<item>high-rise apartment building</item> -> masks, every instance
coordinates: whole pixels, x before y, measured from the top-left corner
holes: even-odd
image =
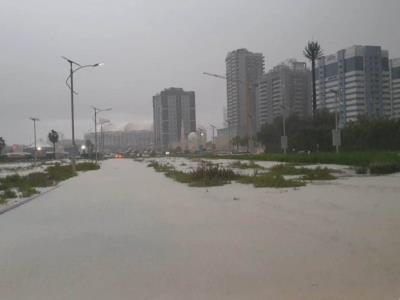
[[[391,117],[391,107],[390,84],[388,51],[382,50],[380,46],[354,46],[350,48],[341,50],[335,54],[324,56],[319,60],[316,68],[317,88],[317,108],[326,108],[333,112],[338,108],[340,115],[340,123],[342,126],[349,121],[356,120],[359,115],[365,115],[371,118]],[[338,91],[338,103],[336,103],[336,98],[335,93],[331,90]]]
[[[153,110],[154,132],[154,144],[156,149],[163,150],[175,148],[183,138],[187,138],[189,133],[196,131],[195,95],[194,91],[185,91],[180,88],[168,88],[153,97]]]
[[[306,66],[306,62],[300,62],[292,59],[276,66],[267,73],[263,75],[258,84],[256,105],[257,117],[257,130],[260,130],[261,126],[267,123],[272,123],[274,119],[280,116],[284,113],[288,115],[296,114],[300,117],[305,117],[311,115],[311,72]]]
[[[400,119],[400,58],[395,58],[397,59],[392,59],[390,62],[391,82],[391,86],[392,106],[392,115],[391,115],[393,118]]]
[[[260,53],[253,53],[245,49],[239,49],[228,53],[226,61],[227,95],[227,120],[232,136],[247,137],[245,136],[255,135],[256,123],[256,117],[255,84],[261,77],[264,71],[264,56]]]

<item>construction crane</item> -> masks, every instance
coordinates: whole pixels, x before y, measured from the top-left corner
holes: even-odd
[[[246,118],[246,129],[248,140],[249,151],[252,153],[254,152],[253,135],[254,137],[253,130],[253,125],[252,123],[254,119],[253,114],[253,107],[250,95],[253,88],[257,86],[259,84],[251,84],[251,82],[247,80],[248,81],[243,81],[239,79],[231,80],[230,80],[225,76],[217,74],[207,72],[203,72],[203,74],[209,76],[228,81],[231,81],[236,82],[242,84],[246,87],[246,107],[247,111]]]

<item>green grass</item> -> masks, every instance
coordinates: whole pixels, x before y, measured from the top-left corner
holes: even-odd
[[[18,189],[21,194],[22,197],[25,198],[30,197],[34,195],[39,193],[35,188],[28,186],[22,186]]]
[[[76,170],[79,171],[91,171],[100,169],[100,165],[92,162],[84,162],[76,164]]]
[[[161,164],[155,161],[153,161],[148,164],[148,167],[152,167],[158,172],[162,172],[168,177],[173,179],[178,182],[188,184],[189,186],[196,187],[219,186],[230,183],[230,182],[238,177],[231,169],[227,168],[223,168],[218,165],[213,164],[209,162],[202,161],[197,168],[189,172],[185,172],[177,170],[172,166],[165,164]]]
[[[371,174],[386,174],[400,172],[400,153],[396,152],[350,152],[334,153],[329,152],[325,153],[299,154],[277,154],[273,153],[254,155],[248,154],[220,156],[212,155],[204,156],[209,159],[229,159],[263,161],[274,161],[298,164],[335,164],[351,166],[370,169]]]
[[[13,189],[16,189],[21,197],[29,197],[35,194],[39,193],[36,188],[53,186],[59,182],[66,180],[77,175],[72,170],[72,166],[57,164],[53,166],[49,166],[44,172],[37,172],[31,173],[25,176],[15,175],[10,175],[0,179],[0,191],[2,191],[0,204],[6,203],[7,199],[14,198],[18,196]],[[89,162],[85,162],[83,163],[78,163],[76,166],[77,171],[85,171],[96,170],[100,168],[99,165]]]
[[[318,167],[314,169],[302,167],[297,167],[293,165],[287,164],[282,164],[274,166],[270,170],[270,174],[283,175],[302,175],[303,180],[308,180],[312,181],[317,180],[332,180],[337,178],[330,173],[334,171],[327,168],[322,168]]]
[[[376,163],[372,163],[369,167],[370,173],[376,175],[390,174],[398,172],[400,172],[400,164],[393,163],[387,162],[374,162]]]
[[[232,162],[230,165],[231,168],[242,169],[263,169],[265,168],[257,164],[253,161],[249,161],[248,163],[244,162],[241,162],[239,159],[238,161]]]
[[[374,162],[391,162],[400,164],[400,154],[395,152],[354,152],[332,153],[326,153],[300,154],[274,154],[274,153],[254,155],[248,154],[220,156],[205,156],[208,158],[221,159],[219,158],[227,159],[250,160],[269,161],[273,161],[293,163],[314,164],[336,164],[354,166],[367,166]]]
[[[276,188],[291,188],[305,186],[304,182],[300,180],[289,179],[285,179],[281,174],[268,173],[264,173],[259,175],[257,174],[250,176],[240,176],[238,182],[245,184],[253,184],[254,187],[259,188],[263,187]]]
[[[313,181],[320,180],[332,180],[336,179],[336,177],[330,173],[330,170],[326,168],[319,168],[318,166],[318,168],[311,170],[305,174],[302,178],[305,180]]]

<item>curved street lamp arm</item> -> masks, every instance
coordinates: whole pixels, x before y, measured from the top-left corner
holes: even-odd
[[[72,71],[72,75],[73,74],[81,69],[89,67],[96,67],[100,65],[101,64],[96,64],[92,65],[88,65],[80,66],[74,70]],[[70,87],[69,81],[71,77],[71,73],[66,79],[66,83],[67,87],[71,90],[71,85]],[[74,91],[73,92],[76,96],[78,93]]]

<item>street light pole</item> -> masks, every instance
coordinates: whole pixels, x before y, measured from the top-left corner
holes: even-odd
[[[101,112],[113,110],[111,109],[113,108],[101,109],[94,106],[92,106],[92,108],[94,111],[94,115],[95,133],[95,161],[97,164],[98,160],[98,146],[97,129],[97,114]]]
[[[283,131],[283,135],[281,138],[281,146],[283,150],[284,154],[287,154],[288,139],[287,140],[286,129],[286,108],[285,104],[282,104],[281,109],[282,109],[282,113]]]
[[[69,59],[63,56],[61,57],[66,60],[70,65],[70,73],[66,80],[66,84],[70,90],[71,106],[71,113],[72,145],[72,156],[71,163],[73,172],[77,171],[76,170],[76,163],[75,158],[77,150],[76,147],[75,137],[74,118],[74,94],[76,94],[73,87],[73,77],[74,73],[83,68],[92,67],[97,67],[102,65],[101,63],[97,63],[92,65],[80,65],[80,64]],[[76,65],[77,67],[75,70],[72,65]],[[68,81],[70,81],[70,84],[68,84]]]
[[[334,145],[335,143],[336,153],[339,153],[340,138],[340,134],[338,126],[338,117],[339,95],[339,91],[337,90],[333,90],[332,88],[331,92],[335,94],[335,133],[333,139]]]
[[[212,127],[212,146],[214,152],[216,150],[215,141],[215,132],[216,126],[211,124],[210,125],[211,129]]]
[[[36,122],[41,120],[38,119],[40,118],[32,117],[29,119],[33,121],[34,129],[34,160],[36,163],[37,159],[37,151],[36,134]]]

